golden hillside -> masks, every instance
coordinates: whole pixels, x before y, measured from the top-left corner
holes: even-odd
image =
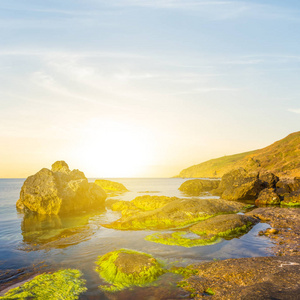
[[[197,165],[195,165],[181,171],[178,177],[188,178],[195,177],[219,177],[231,170],[240,167],[242,167],[248,170],[253,170],[261,171],[265,170],[270,171],[279,176],[291,177],[296,176],[300,176],[300,131],[298,131],[289,135],[283,139],[276,142],[262,149],[218,158],[207,161]]]

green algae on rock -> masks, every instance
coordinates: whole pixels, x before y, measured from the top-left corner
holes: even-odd
[[[204,221],[198,223],[189,228],[190,231],[194,233],[202,236],[206,236],[211,238],[214,237],[226,237],[239,234],[244,233],[254,224],[258,223],[258,220],[252,217],[238,214],[228,214],[216,216]]]
[[[110,205],[110,208],[114,211],[121,211],[123,216],[124,215],[128,215],[137,212],[148,211],[160,208],[173,201],[178,199],[180,198],[175,197],[159,196],[155,196],[146,195],[142,196],[139,196],[132,200],[133,201],[129,201],[119,200],[120,201],[113,200]]]
[[[179,190],[185,192],[186,194],[193,195],[199,195],[203,192],[204,192],[219,188],[218,187],[220,182],[220,180],[197,179],[196,179],[191,179],[193,180],[188,180],[181,184],[181,185],[179,188]]]
[[[100,286],[101,289],[108,291],[116,291],[133,286],[143,286],[151,283],[157,279],[158,277],[166,272],[162,267],[162,264],[155,259],[155,258],[148,254],[136,251],[125,249],[121,249],[116,251],[110,252],[98,258],[96,271],[99,273],[100,277],[110,284],[110,286],[104,285]]]
[[[238,202],[227,201],[222,199],[203,199],[193,198],[191,199],[177,199],[161,207],[154,210],[137,213],[133,215],[123,216],[120,219],[109,224],[103,224],[104,227],[122,230],[165,229],[171,229],[180,228],[191,225],[199,221],[221,214],[236,213],[242,209],[244,205]]]
[[[113,181],[101,179],[97,179],[96,181],[95,179],[95,184],[99,186],[107,192],[125,192],[129,190],[122,184],[114,181]]]
[[[164,245],[180,246],[188,248],[202,246],[212,245],[221,242],[221,238],[217,237],[218,236],[208,237],[190,237],[191,233],[190,233],[186,231],[176,231],[172,233],[165,233],[163,234],[159,233],[155,233],[146,237],[145,240],[157,243],[166,244]]]
[[[93,183],[89,183],[83,172],[76,170],[71,171],[68,166],[64,161],[58,161],[53,164],[51,170],[44,168],[34,175],[28,177],[21,188],[20,197],[16,204],[17,208],[25,213],[30,212],[49,215],[54,214],[65,214],[70,212],[79,211],[95,208],[104,207],[104,202],[107,196],[103,189]]]
[[[85,280],[79,278],[82,276],[81,271],[74,269],[64,269],[51,274],[47,273],[42,274],[37,276],[31,280],[18,287],[12,289],[7,292],[4,296],[0,297],[0,299],[35,299],[42,300],[55,299],[74,300],[79,298],[78,296],[83,292],[87,290],[85,286]]]
[[[228,214],[224,215],[219,215],[200,222],[192,226],[186,231],[176,231],[172,233],[155,233],[146,237],[145,240],[168,245],[172,245],[186,247],[193,247],[210,245],[218,243],[222,241],[221,237],[225,238],[234,236],[245,233],[250,227],[258,222],[258,220],[252,217],[236,214]],[[196,236],[191,236],[192,233]]]
[[[284,196],[284,200],[280,203],[282,207],[283,206],[300,206],[300,189],[296,191],[291,193]]]

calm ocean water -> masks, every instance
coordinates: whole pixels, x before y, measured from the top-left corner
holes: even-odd
[[[184,266],[206,260],[247,257],[270,255],[269,249],[272,245],[265,237],[258,237],[258,231],[270,227],[265,224],[259,224],[255,226],[244,236],[230,240],[224,240],[218,244],[207,246],[188,248],[158,244],[143,240],[148,235],[155,231],[118,231],[104,228],[100,224],[108,223],[119,218],[120,213],[109,211],[102,211],[91,213],[83,213],[66,217],[53,216],[27,217],[17,212],[15,207],[24,179],[0,179],[0,291],[15,282],[26,279],[28,275],[65,268],[75,268],[81,270],[87,282],[88,290],[80,299],[108,299],[97,287],[103,283],[95,271],[95,262],[98,256],[122,248],[127,248],[152,254],[156,258],[161,259],[171,265]],[[124,184],[130,191],[114,197],[114,199],[131,200],[140,195],[159,195],[185,197],[177,188],[187,179],[174,178],[168,179],[137,179],[119,178],[113,180]],[[133,291],[128,291],[119,295],[115,294],[112,299],[133,299]]]

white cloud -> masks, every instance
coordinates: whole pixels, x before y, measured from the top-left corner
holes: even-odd
[[[298,109],[288,109],[289,112],[294,112],[292,113],[300,114],[300,108]]]

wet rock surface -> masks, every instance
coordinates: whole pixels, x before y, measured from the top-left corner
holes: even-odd
[[[207,299],[208,297],[214,299],[241,299],[245,300],[252,299],[299,299],[300,289],[300,273],[299,269],[300,265],[300,256],[286,257],[259,257],[251,258],[231,259],[215,262],[203,263],[193,267],[198,271],[197,275],[191,277],[181,284],[186,290],[192,293],[194,299]]]
[[[18,209],[26,213],[34,212],[35,213],[49,215],[65,214],[70,212],[79,211],[95,208],[104,207],[104,202],[106,198],[106,194],[101,187],[92,183],[89,183],[83,172],[76,170],[71,171],[68,166],[64,161],[58,161],[53,164],[51,170],[44,168],[34,175],[28,177],[21,188],[20,197],[16,205]]]
[[[140,212],[153,210],[156,209],[160,208],[171,202],[175,200],[176,200],[180,199],[176,197],[158,196],[155,196],[146,195],[142,196],[139,196],[134,199],[131,201],[124,201],[120,200],[110,199],[106,202],[106,207],[107,207],[114,211],[120,211],[124,217],[125,216],[132,215]]]
[[[249,227],[254,224],[258,223],[258,220],[252,217],[243,215],[235,214],[227,214],[223,215],[219,215],[198,223],[189,228],[190,231],[199,235],[215,236],[215,235],[224,237],[228,235],[245,231]]]
[[[132,215],[124,215],[118,220],[109,224],[104,224],[103,227],[125,230],[159,229],[176,228],[186,226],[219,214],[231,213],[235,213],[241,210],[245,206],[241,203],[223,200],[224,199],[201,199],[194,198],[190,199],[178,199],[171,202],[158,209],[139,213]]]
[[[295,256],[300,255],[300,209],[298,208],[271,207],[260,207],[246,214],[258,218],[262,221],[260,222],[265,222],[271,225],[277,232],[271,232],[266,231],[268,235],[274,242],[273,252],[277,255],[283,256],[288,255]]]

